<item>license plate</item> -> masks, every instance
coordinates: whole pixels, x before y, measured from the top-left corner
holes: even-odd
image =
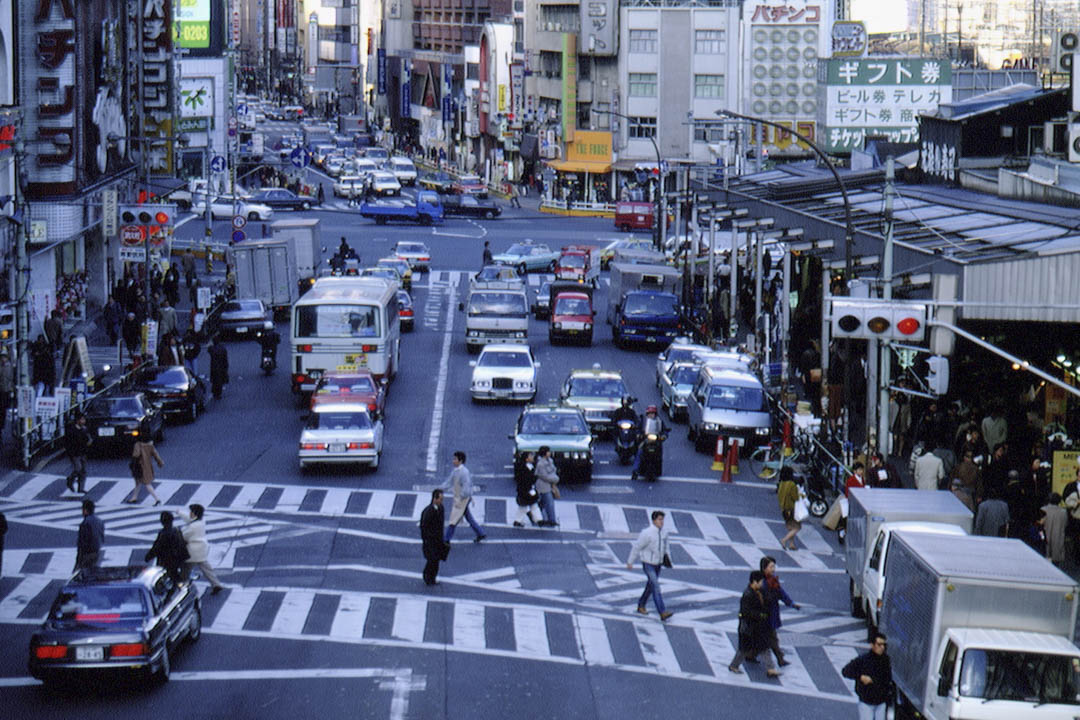
[[[236,332],[239,333],[243,333],[247,332],[248,328],[245,326],[241,326],[236,328]]]
[[[110,437],[115,436],[115,428],[111,427],[100,427],[97,432],[98,436],[103,437]]]
[[[330,444],[329,448],[329,452],[334,453],[342,453],[346,451],[346,444]]]
[[[76,647],[76,660],[81,661],[102,661],[104,658],[104,647]]]

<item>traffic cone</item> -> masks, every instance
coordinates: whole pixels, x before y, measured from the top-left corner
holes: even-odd
[[[783,428],[783,448],[782,453],[784,457],[789,457],[793,454],[792,439],[792,431],[790,419],[785,417]]]
[[[725,464],[724,449],[725,439],[719,435],[716,441],[716,445],[714,451],[714,458],[712,464],[711,469],[715,471],[725,471]]]
[[[732,438],[729,445],[727,460],[727,466],[729,473],[738,475],[739,470],[738,468],[739,452],[738,442],[737,438]]]

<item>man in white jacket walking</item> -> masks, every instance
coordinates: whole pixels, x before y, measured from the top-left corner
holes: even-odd
[[[208,561],[208,542],[206,538],[206,530],[203,518],[205,510],[201,504],[191,504],[189,508],[190,514],[186,516],[187,524],[180,530],[186,543],[189,556],[187,562],[189,575],[192,567],[198,567],[202,575],[212,586],[211,594],[217,594],[224,588],[216,576]]]
[[[643,615],[648,615],[646,605],[651,594],[661,619],[666,622],[674,613],[666,610],[661,593],[659,582],[660,572],[669,551],[669,542],[668,533],[663,529],[665,513],[657,509],[651,513],[652,524],[641,531],[637,540],[634,544],[626,567],[631,570],[639,557],[648,582],[638,602],[637,612]]]

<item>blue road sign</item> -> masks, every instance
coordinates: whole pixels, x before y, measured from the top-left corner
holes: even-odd
[[[237,229],[232,234],[232,241],[237,243],[241,242],[246,239],[246,233],[242,230]]]
[[[248,105],[241,103],[236,106],[236,114],[242,117],[247,115],[249,111]]]
[[[211,161],[210,166],[211,172],[220,173],[226,171],[226,159],[222,156],[214,156]]]
[[[311,161],[311,153],[305,148],[298,147],[292,150],[289,157],[292,164],[296,167],[301,169],[307,167]]]

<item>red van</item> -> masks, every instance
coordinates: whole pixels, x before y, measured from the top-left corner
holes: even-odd
[[[615,213],[615,227],[623,231],[640,230],[652,230],[655,222],[655,211],[653,203],[643,202],[617,202]]]

